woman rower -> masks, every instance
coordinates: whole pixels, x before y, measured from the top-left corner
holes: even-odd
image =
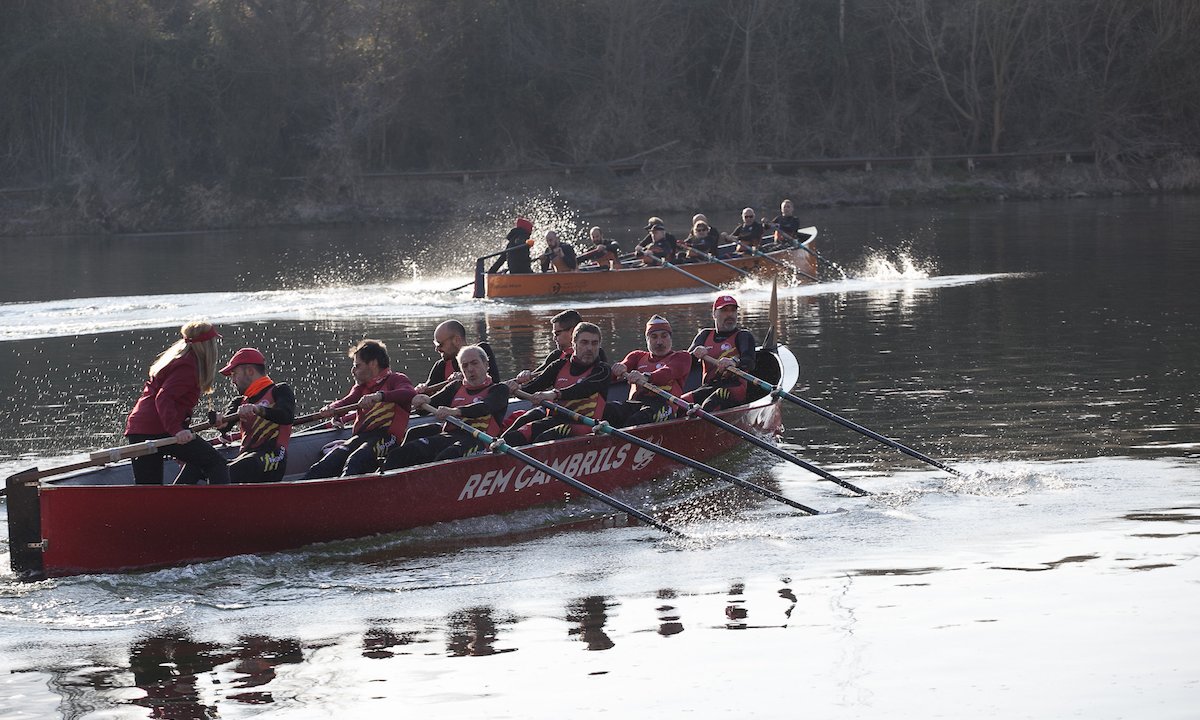
[[[217,364],[217,339],[221,337],[212,323],[198,321],[185,324],[180,328],[181,338],[159,356],[152,365],[141,395],[128,417],[124,435],[131,444],[174,436],[177,444],[160,447],[156,452],[134,458],[131,462],[136,484],[163,484],[163,459],[169,454],[184,463],[174,484],[194,484],[206,476],[210,484],[229,484],[227,464],[213,446],[187,429],[190,417],[202,393],[211,393]]]

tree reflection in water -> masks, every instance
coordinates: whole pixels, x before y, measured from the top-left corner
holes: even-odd
[[[607,609],[616,605],[604,596],[589,596],[570,603],[567,607],[567,620],[578,625],[568,630],[568,636],[577,636],[585,643],[589,651],[608,650],[616,645],[604,631],[607,620]]]

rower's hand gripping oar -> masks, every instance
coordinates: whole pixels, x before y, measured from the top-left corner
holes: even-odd
[[[773,396],[785,399],[866,436],[900,451],[914,458],[960,477],[966,477],[965,474],[939,461],[834,413],[811,402],[773,385],[738,368],[732,367],[729,371],[768,392]],[[715,364],[713,358],[705,357],[706,361]]]
[[[496,438],[453,416],[447,416],[445,420],[470,434],[478,440],[489,445],[494,449],[509,455],[542,472],[610,506],[662,531],[686,539],[685,534],[657,520],[651,516],[584,483],[563,473],[509,445],[501,438]],[[423,407],[433,413],[435,409],[424,403]]]
[[[649,259],[653,262],[681,274],[686,276],[694,281],[703,285],[713,290],[720,290],[719,286],[709,282],[663,259],[643,250],[637,252],[642,256]]]
[[[735,485],[791,506],[811,515],[820,514],[817,510],[799,503],[759,485],[745,480],[619,429],[613,427],[606,421],[598,422],[594,419],[547,400],[542,400],[539,404],[544,408],[555,412],[576,422],[591,426],[595,431],[610,435],[650,451],[660,454],[684,465],[731,483]],[[518,390],[514,394],[520,398],[532,401],[532,394]]]
[[[757,436],[702,409],[698,404],[689,402],[643,380],[639,385],[648,391],[652,392],[686,410],[687,414],[697,416],[725,430],[734,434],[771,453],[860,495],[872,494],[796,456]]]

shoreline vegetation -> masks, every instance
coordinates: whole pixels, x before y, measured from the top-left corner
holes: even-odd
[[[250,198],[222,185],[183,188],[168,201],[156,194],[146,198],[97,188],[90,194],[0,190],[0,237],[24,236],[159,233],[297,225],[360,224],[435,220],[440,217],[485,219],[521,206],[523,196],[540,199],[550,193],[585,217],[599,218],[621,214],[691,213],[696,207],[721,208],[750,205],[771,212],[782,198],[791,198],[799,210],[844,206],[920,205],[957,202],[991,202],[1200,192],[1200,156],[1175,154],[1131,166],[1047,159],[1036,162],[1007,160],[995,166],[939,165],[918,161],[908,166],[823,170],[772,171],[722,165],[675,167],[647,165],[634,173],[617,173],[603,166],[568,174],[552,169],[491,174],[477,179],[426,178],[401,174],[362,178],[338,183],[279,183],[279,190]]]
[[[788,0],[575,0],[563,3],[520,0],[37,0],[0,5],[0,235],[159,232],[271,225],[499,217],[530,197],[558,197],[580,214],[688,212],[697,207],[772,206],[790,196],[799,208],[1195,191],[1200,151],[1200,4],[1193,0],[837,0],[801,3]],[[846,162],[878,158],[873,171]],[[1070,165],[1065,150],[1082,154]]]

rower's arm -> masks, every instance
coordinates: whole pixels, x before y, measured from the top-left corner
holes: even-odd
[[[737,367],[747,373],[753,373],[756,366],[756,341],[752,333],[746,330],[738,331],[736,343],[739,356],[737,364]]]

